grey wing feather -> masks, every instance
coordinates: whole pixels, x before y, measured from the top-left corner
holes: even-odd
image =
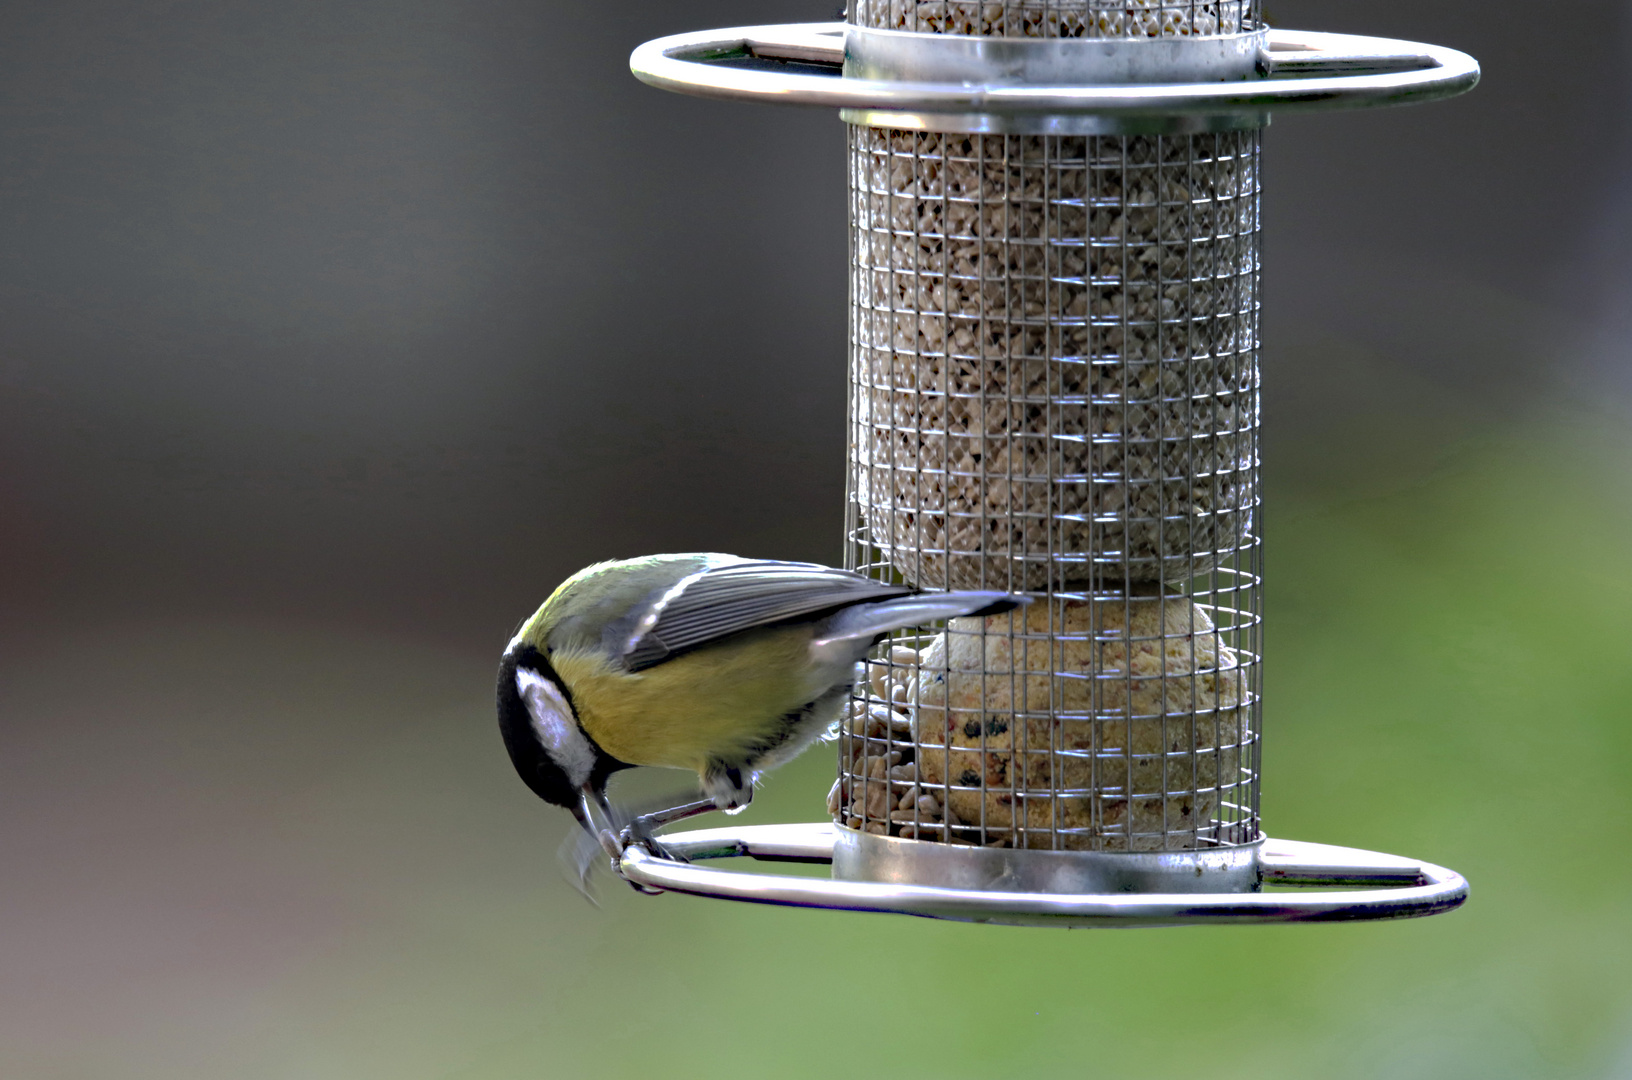
[[[862,575],[817,564],[744,560],[706,569],[668,597],[653,626],[633,639],[623,658],[629,670],[638,671],[655,665],[680,653],[752,629],[861,603],[910,595],[912,588],[872,580]]]
[[[1029,598],[997,592],[960,592],[915,594],[885,602],[847,609],[833,618],[826,627],[823,634],[825,641],[872,640],[892,630],[961,617],[983,617],[1002,613],[1029,602]]]

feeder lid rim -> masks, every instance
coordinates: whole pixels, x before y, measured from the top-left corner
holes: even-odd
[[[1225,82],[1104,85],[986,85],[858,79],[842,75],[848,24],[832,22],[756,26],[700,31],[655,39],[636,48],[629,59],[633,75],[656,88],[702,97],[836,108],[847,111],[933,114],[1167,116],[1314,111],[1393,105],[1452,97],[1471,89],[1481,77],[1478,62],[1463,52],[1436,45],[1363,36],[1269,29],[1259,77]]]

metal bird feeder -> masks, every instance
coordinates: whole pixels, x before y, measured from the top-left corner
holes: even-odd
[[[859,682],[841,731],[829,823],[702,830],[663,837],[675,856],[831,862],[831,879],[744,873],[659,857],[637,843],[623,850],[618,872],[639,886],[719,898],[1007,923],[1082,925],[1376,919],[1431,914],[1462,903],[1467,882],[1444,868],[1376,853],[1267,839],[1259,827],[1261,664],[1259,422],[1260,147],[1272,112],[1358,108],[1453,97],[1477,83],[1478,64],[1456,50],[1400,41],[1268,29],[1253,0],[853,0],[847,22],[743,28],[680,35],[643,44],[630,59],[636,76],[662,89],[716,98],[836,107],[848,127],[850,198],[850,366],[847,566],[928,589],[1008,589],[1034,598],[1024,610],[886,642]],[[1349,886],[1339,891],[1263,893],[1265,885]]]

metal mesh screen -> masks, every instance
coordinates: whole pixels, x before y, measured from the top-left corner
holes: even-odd
[[[852,0],[849,19],[856,25],[885,29],[982,36],[1094,38],[1111,38],[1230,34],[1255,30],[1259,25],[1260,0],[1010,0],[1000,3],[984,0]]]
[[[848,566],[926,588],[998,588],[1030,592],[1036,602],[1012,615],[952,622],[943,634],[893,641],[851,702],[830,809],[839,823],[873,833],[967,843],[1086,850],[1181,850],[1251,841],[1257,837],[1259,694],[1258,396],[1259,132],[1172,136],[1038,136],[945,134],[851,126],[852,294]]]

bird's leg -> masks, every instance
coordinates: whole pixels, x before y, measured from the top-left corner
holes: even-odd
[[[655,835],[656,830],[670,824],[719,809],[712,799],[696,801],[638,816],[632,819],[625,828],[621,838],[627,843],[642,843],[657,857],[683,862],[689,861],[661,843]]]
[[[610,859],[610,870],[621,877],[620,867],[624,849],[626,845],[625,830],[616,826],[613,812],[607,803],[604,794],[587,785],[581,791],[579,807],[582,813],[580,821],[587,821],[587,828],[598,840]],[[655,895],[661,892],[629,880],[630,886],[639,892]],[[658,849],[657,854],[666,858],[668,853],[652,842]]]
[[[639,824],[648,829],[655,829],[708,812],[716,811],[718,807],[712,799],[704,799],[638,816],[631,824]]]
[[[569,878],[577,889],[593,904],[600,906],[592,891],[590,872],[595,860],[597,849],[609,860],[609,870],[620,876],[622,848],[610,809],[600,793],[587,785],[581,791],[579,801],[571,810],[583,831],[567,839],[559,852],[563,864],[571,871]]]

